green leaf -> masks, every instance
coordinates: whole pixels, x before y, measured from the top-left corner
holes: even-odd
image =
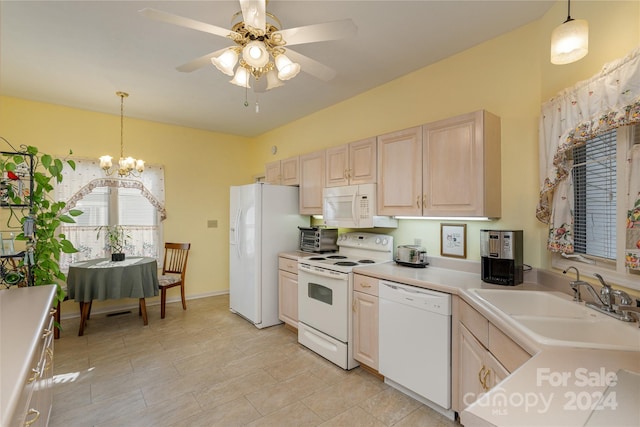
[[[50,155],[44,154],[41,158],[42,165],[47,169],[49,170],[53,160],[52,157]]]
[[[76,169],[76,165],[75,161],[69,159],[68,161],[67,159],[67,162],[72,169],[74,170]]]
[[[73,209],[69,211],[69,214],[74,217],[82,215],[84,212],[80,210],[74,209]]]
[[[61,215],[59,218],[60,221],[66,223],[76,223],[76,221],[71,217],[67,215]]]

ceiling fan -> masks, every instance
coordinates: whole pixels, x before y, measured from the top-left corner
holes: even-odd
[[[241,10],[232,17],[232,29],[227,29],[151,8],[140,9],[140,14],[148,18],[228,38],[236,44],[210,53],[177,67],[180,72],[191,72],[207,65],[212,64],[222,72],[233,77],[230,83],[246,88],[251,88],[251,81],[254,81],[254,91],[261,92],[282,86],[283,82],[295,77],[301,70],[323,81],[328,81],[335,77],[336,73],[332,68],[290,49],[289,46],[340,39],[355,35],[358,29],[351,19],[284,29],[276,16],[266,11],[266,0],[239,0]]]

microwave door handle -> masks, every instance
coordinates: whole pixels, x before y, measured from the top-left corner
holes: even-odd
[[[354,222],[356,227],[359,226],[359,214],[357,206],[358,193],[354,193],[352,197],[352,218]]]

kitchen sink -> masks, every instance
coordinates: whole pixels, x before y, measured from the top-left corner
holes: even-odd
[[[603,318],[585,319],[555,318],[546,318],[526,316],[511,316],[521,325],[533,333],[536,340],[544,344],[564,346],[626,350],[640,351],[640,330],[636,324],[631,324],[613,319]]]
[[[623,322],[597,312],[581,303],[573,302],[570,296],[561,293],[537,291],[490,289],[473,289],[469,291],[476,295],[498,311],[505,320],[511,320],[513,325],[541,344],[560,346],[640,351],[640,330],[637,323]]]
[[[595,311],[572,301],[571,297],[561,293],[551,292],[519,290],[485,289],[472,289],[471,292],[474,293],[494,307],[509,315],[524,315],[569,318],[589,318]]]

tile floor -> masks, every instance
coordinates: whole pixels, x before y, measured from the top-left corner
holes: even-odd
[[[183,311],[179,303],[168,304],[166,319],[160,320],[159,306],[148,306],[149,325],[144,327],[136,311],[115,316],[93,315],[83,337],[77,337],[79,319],[63,319],[61,338],[55,342],[55,378],[53,411],[50,426],[142,426],[146,427],[175,426],[451,426],[457,425],[429,408],[391,388],[361,368],[345,371],[299,345],[295,334],[282,325],[260,330],[228,310],[228,295],[188,301],[188,311]]]

